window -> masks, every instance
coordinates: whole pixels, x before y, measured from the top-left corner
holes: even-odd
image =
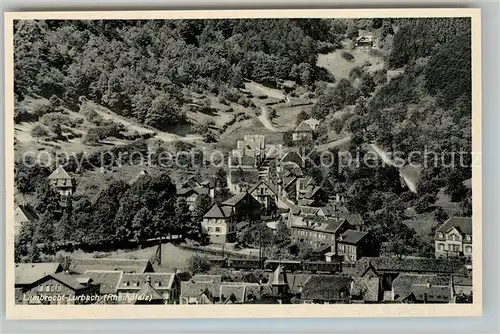
[[[444,250],[444,244],[440,243],[438,245],[438,250]]]
[[[471,240],[471,236],[470,235],[466,235],[466,240],[469,241]]]
[[[220,232],[220,227],[216,227],[215,230],[215,232]]]
[[[212,227],[208,227],[207,230],[207,231],[211,232],[212,231]]]
[[[50,290],[50,285],[46,285],[45,288],[45,292],[49,292]]]
[[[472,247],[470,246],[466,246],[465,248],[465,252],[468,253],[472,253]]]
[[[438,238],[443,238],[443,233],[439,232],[438,232],[437,236],[438,234]]]
[[[57,292],[61,292],[61,284],[57,284],[56,286],[56,290]]]
[[[44,285],[43,287],[43,285],[39,285],[38,288],[38,292],[43,292]]]

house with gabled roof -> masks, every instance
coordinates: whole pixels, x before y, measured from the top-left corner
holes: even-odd
[[[343,233],[351,227],[347,221],[339,219],[322,217],[323,216],[309,216],[307,217],[298,217],[290,226],[292,242],[297,244],[304,243],[309,244],[312,248],[316,248],[324,246],[329,246],[331,251],[336,254],[336,241],[342,233]]]
[[[75,178],[68,173],[66,171],[60,164],[48,177],[50,184],[63,196],[68,196],[73,194],[76,188]]]
[[[159,273],[124,273],[122,276],[117,288],[118,297],[123,300],[132,299],[137,295],[145,294],[146,290],[152,291],[152,295],[157,296],[156,303],[167,304],[179,304],[180,288],[180,278],[174,273],[168,273],[163,272]]]
[[[201,225],[201,234],[208,238],[209,243],[216,244],[221,244],[236,242],[236,223],[237,223],[233,207],[222,205],[218,203],[215,203],[204,216]]]
[[[343,233],[340,236],[337,240],[337,255],[342,256],[344,261],[347,262],[353,263],[362,257],[366,256],[370,257],[374,257],[379,256],[380,246],[376,239],[372,237],[371,233],[352,230],[348,230]]]
[[[243,192],[235,195],[222,203],[215,203],[204,216],[201,225],[201,233],[208,238],[209,243],[221,244],[236,242],[236,227],[238,222],[259,217],[261,212],[261,204],[252,196],[247,192]]]
[[[384,291],[391,291],[394,279],[403,273],[425,275],[447,275],[468,276],[467,269],[463,263],[457,259],[414,258],[410,257],[406,258],[390,257],[363,257],[357,261],[354,269],[353,276],[360,277],[367,275],[375,275],[381,278]]]
[[[289,209],[289,205],[279,193],[279,184],[277,188],[272,182],[261,180],[247,192],[256,199],[263,207],[263,209],[267,215],[273,215],[280,209],[286,210]]]
[[[305,121],[303,121],[293,130],[292,135],[292,140],[294,141],[309,140],[313,140],[313,137],[316,123],[310,124],[312,123]]]
[[[20,204],[22,205],[18,205],[14,212],[14,230],[16,235],[19,233],[23,225],[27,223],[34,223],[38,221],[39,217],[35,210],[31,205],[27,204]]]
[[[23,293],[23,297],[22,304],[49,304],[53,305],[60,304],[89,304],[97,302],[98,298],[89,298],[99,294],[99,285],[94,283],[92,279],[88,277],[79,275],[72,275],[61,272],[45,275],[30,285]]]
[[[311,177],[305,177],[297,179],[296,186],[296,200],[297,204],[304,206],[323,206],[328,203],[329,197],[320,185],[317,185]]]
[[[436,258],[463,257],[472,258],[472,217],[451,217],[438,228],[435,233],[435,254]]]

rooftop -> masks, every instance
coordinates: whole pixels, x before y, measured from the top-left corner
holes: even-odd
[[[56,262],[51,263],[17,263],[15,266],[15,285],[26,285],[31,284],[46,276],[50,274],[54,274],[62,271],[62,268],[60,264]]]
[[[342,275],[312,275],[310,278],[305,284],[302,290],[301,299],[306,300],[343,300],[349,297],[349,293],[352,279],[348,276]]]
[[[451,217],[436,230],[436,232],[440,232],[445,233],[449,232],[452,228],[456,228],[458,230],[462,233],[468,235],[472,235],[472,218],[470,217]]]
[[[362,276],[370,265],[378,272],[404,272],[415,273],[458,274],[467,273],[467,270],[462,262],[457,259],[442,259],[420,258],[406,258],[402,259],[395,257],[364,257],[356,262],[356,264],[354,276]]]
[[[352,230],[347,230],[342,234],[340,239],[337,241],[340,242],[355,245],[361,242],[368,234],[367,232],[364,232]]]
[[[65,170],[60,164],[48,177],[49,180],[59,180],[64,179],[69,180],[73,179]]]

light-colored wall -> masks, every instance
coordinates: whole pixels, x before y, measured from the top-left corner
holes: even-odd
[[[447,233],[443,233],[444,240],[438,236],[435,241],[435,249],[436,257],[445,256],[449,255],[454,256],[453,252],[457,252],[462,253],[466,256],[472,256],[472,240],[471,236],[468,241],[466,235],[462,235],[454,229]]]

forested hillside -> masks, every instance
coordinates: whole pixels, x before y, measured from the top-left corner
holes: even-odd
[[[100,20],[96,21],[18,21],[15,26],[15,93],[20,101],[27,94],[35,93],[48,98],[55,94],[70,104],[76,104],[80,96],[99,102],[120,114],[160,129],[184,120],[186,96],[183,89],[194,92],[209,92],[216,95],[238,94],[233,88],[242,87],[244,78],[275,86],[278,79],[292,79],[306,85],[312,84],[323,73],[316,65],[318,49],[327,50],[336,47],[338,36],[330,28],[333,20],[184,20],[113,21]]]

